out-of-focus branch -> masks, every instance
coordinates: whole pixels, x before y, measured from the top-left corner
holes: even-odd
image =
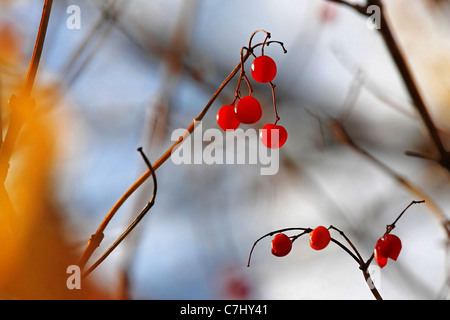
[[[420,116],[433,142],[439,153],[439,161],[440,165],[450,172],[450,154],[446,149],[439,134],[438,130],[433,121],[429,113],[428,109],[409,65],[403,52],[398,44],[393,32],[383,4],[382,0],[368,0],[366,6],[356,5],[343,0],[326,0],[328,1],[348,6],[354,9],[361,14],[367,15],[367,9],[373,5],[377,6],[380,10],[380,23],[381,27],[378,29],[382,36],[387,48],[389,51],[395,63],[413,103],[416,110]]]
[[[10,113],[10,119],[7,131],[3,143],[1,143],[0,158],[0,183],[2,187],[0,191],[0,201],[4,204],[11,205],[9,198],[3,185],[6,179],[10,165],[10,160],[17,138],[28,113],[34,108],[34,101],[30,97],[38,69],[43,48],[52,6],[54,0],[45,0],[42,11],[42,15],[33,53],[30,63],[24,87],[18,96],[13,95],[9,101]]]
[[[349,135],[341,123],[333,119],[328,122],[328,128],[335,140],[349,147],[356,152],[361,155],[374,164],[391,177],[416,197],[423,199],[439,221],[444,229],[448,237],[450,237],[450,222],[444,213],[431,197],[426,194],[421,188],[415,185],[406,178],[400,175],[384,163],[382,162],[357,144]]]
[[[363,5],[349,3],[348,1],[342,0],[328,0],[326,1],[331,2],[343,5],[351,8],[364,15],[367,15],[367,6],[363,6]]]
[[[24,89],[22,93],[23,97],[29,97],[31,93],[39,65],[45,39],[49,21],[51,11],[53,3],[53,0],[46,0],[43,7],[41,20],[38,32],[34,50],[30,64],[28,72]]]

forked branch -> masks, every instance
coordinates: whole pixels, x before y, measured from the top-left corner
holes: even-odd
[[[364,260],[354,244],[352,242],[341,230],[331,225],[328,229],[337,231],[346,241],[350,248],[335,238],[330,237],[330,241],[336,244],[355,260],[358,264],[360,269],[363,273],[363,275],[374,297],[378,300],[382,300],[382,298],[371,278],[368,268],[374,257],[373,253],[367,261]],[[265,238],[279,233],[283,233],[289,231],[301,231],[299,234],[289,237],[293,243],[297,239],[303,235],[311,233],[314,229],[301,227],[294,227],[290,228],[285,228],[269,232],[259,238],[254,242],[249,254],[247,267],[250,267],[250,263],[253,252],[258,243]],[[389,233],[394,229],[396,224],[403,215],[412,205],[424,203],[424,199],[419,201],[412,201],[397,217],[391,225],[387,225],[385,235]]]
[[[124,232],[110,247],[87,271],[83,274],[83,278],[87,277],[92,271],[100,265],[131,232],[144,217],[154,205],[157,192],[157,181],[156,174],[151,164],[146,156],[143,151],[141,147],[137,149],[141,154],[147,166],[151,173],[153,180],[153,184],[154,186],[152,195],[150,200],[142,210],[136,218]]]

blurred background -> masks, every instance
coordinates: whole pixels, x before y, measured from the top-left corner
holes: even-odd
[[[251,267],[246,264],[253,242],[270,231],[291,227],[337,226],[351,239],[366,260],[371,254],[376,240],[412,200],[420,200],[399,182],[399,176],[427,194],[447,217],[450,209],[448,172],[434,162],[405,155],[405,151],[436,153],[421,120],[416,114],[396,68],[378,32],[367,27],[365,18],[351,9],[322,0],[248,0],[244,1],[182,0],[55,0],[33,96],[45,122],[41,126],[52,130],[54,156],[45,179],[52,186],[45,195],[55,205],[49,224],[60,231],[65,247],[42,246],[49,258],[40,262],[43,271],[50,268],[62,249],[79,258],[88,240],[119,197],[147,170],[136,149],[141,145],[152,163],[172,144],[171,135],[175,129],[187,127],[239,61],[240,48],[247,45],[253,30],[264,29],[287,47],[287,55],[275,44],[264,49],[277,63],[276,92],[278,112],[290,138],[280,152],[280,171],[274,176],[260,176],[260,165],[175,165],[169,160],[157,171],[158,193],[155,206],[130,236],[89,276],[90,284],[100,291],[99,297],[141,299],[373,299],[356,262],[333,243],[324,251],[312,251],[305,236],[298,239],[289,255],[281,259],[271,255],[271,236],[260,241],[253,252]],[[445,143],[448,142],[450,89],[449,1],[393,0],[385,2],[393,27]],[[393,232],[401,238],[404,246],[397,262],[390,261],[382,270],[373,270],[377,286],[384,299],[449,299],[449,263],[446,233],[429,203],[410,207]],[[7,100],[23,84],[40,20],[43,1],[29,0],[4,1],[0,1],[0,75],[3,137],[8,123]],[[149,200],[153,187],[150,179],[123,205],[107,228],[103,242],[87,265],[91,264],[119,236]],[[23,298],[48,297],[41,290],[39,269],[33,270],[34,260],[30,260],[24,273],[33,280],[19,286],[2,268],[3,298]],[[204,118],[203,129],[218,128],[214,117],[221,106],[232,102],[237,81],[237,76],[220,95]],[[269,85],[254,84],[255,94],[263,106],[263,118],[254,128],[273,121],[272,97]],[[336,139],[329,125],[337,118],[359,149],[368,151],[370,158]],[[72,4],[80,8],[80,29],[69,29],[67,24],[73,13],[67,10]],[[45,234],[46,212],[32,222],[41,228],[35,234]],[[6,181],[10,193],[19,192],[24,184]],[[33,250],[22,241],[18,256],[26,256]],[[39,163],[40,152],[26,161]],[[261,33],[254,38],[254,44],[265,39]],[[36,283],[31,295],[26,287]],[[37,133],[24,130],[32,138]],[[345,242],[336,232],[332,236]],[[67,278],[64,268],[60,279]],[[33,185],[27,194],[35,193]]]

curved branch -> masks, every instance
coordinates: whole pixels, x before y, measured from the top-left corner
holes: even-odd
[[[144,217],[153,206],[154,205],[157,192],[157,183],[156,174],[151,164],[148,159],[143,152],[141,147],[137,149],[141,154],[150,171],[153,178],[153,182],[154,186],[152,195],[150,200],[142,210],[138,216],[122,234],[98,260],[82,275],[83,278],[87,277],[90,273],[96,269],[115,249],[131,232]]]

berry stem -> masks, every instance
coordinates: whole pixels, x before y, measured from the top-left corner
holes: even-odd
[[[311,231],[308,227],[308,229],[297,235],[291,237],[291,241],[293,242],[303,235],[311,232]]]
[[[272,82],[270,82],[271,89],[272,93],[273,100],[273,104],[275,116],[275,120],[274,124],[276,125],[280,119],[280,118],[277,111],[276,97],[275,93],[275,89],[276,85]]]
[[[353,253],[344,245],[339,241],[332,237],[329,239],[340,247],[347,253],[360,265],[362,263],[357,256]]]
[[[264,47],[266,46],[268,38],[269,40],[271,36],[270,33],[266,33],[266,36],[264,40],[263,44],[261,48],[261,55],[264,55]]]
[[[262,32],[266,34],[266,39],[262,44],[262,46],[266,45],[266,40],[271,37],[270,33],[263,29],[258,29],[253,32],[249,39],[248,48],[252,48],[252,41],[254,37],[258,32]]]
[[[270,232],[264,235],[259,238],[254,242],[249,254],[248,262],[247,267],[250,267],[250,263],[252,254],[255,247],[258,242],[265,238],[269,236],[271,236],[277,233],[280,233],[288,231],[299,230],[303,231],[303,232],[296,236],[294,236],[292,241],[294,241],[299,237],[305,234],[309,233],[314,229],[309,228],[293,227],[289,228],[285,228],[273,231]]]
[[[349,238],[345,234],[344,232],[335,227],[331,225],[328,229],[333,229],[337,231],[347,242],[353,250],[356,253],[354,254],[346,247],[341,243],[335,239],[331,237],[331,241],[335,243],[350,255],[359,265],[368,286],[376,300],[383,300],[380,294],[376,288],[367,269],[369,264],[365,263],[362,257],[359,252]]]
[[[357,260],[360,265],[364,261],[362,257],[356,248],[350,240],[345,234],[344,232],[335,227],[331,225],[329,228],[329,229],[333,229],[339,233],[347,242],[353,250],[355,253],[357,257],[358,258],[354,260]]]
[[[399,215],[392,224],[391,224],[387,226],[387,230],[385,234],[387,234],[391,232],[395,227],[395,226],[398,221],[409,208],[410,207],[415,204],[418,204],[425,203],[425,200],[420,200],[422,201],[412,201]]]
[[[234,105],[237,99],[240,98],[240,90],[242,79],[245,79],[246,82],[249,90],[249,96],[251,96],[253,89],[246,75],[244,65],[245,62],[244,59],[243,51],[245,50],[247,51],[245,61],[248,58],[249,54],[254,55],[252,50],[246,47],[242,47],[240,53],[240,76],[237,85],[235,93],[235,96],[231,104],[232,105]]]

